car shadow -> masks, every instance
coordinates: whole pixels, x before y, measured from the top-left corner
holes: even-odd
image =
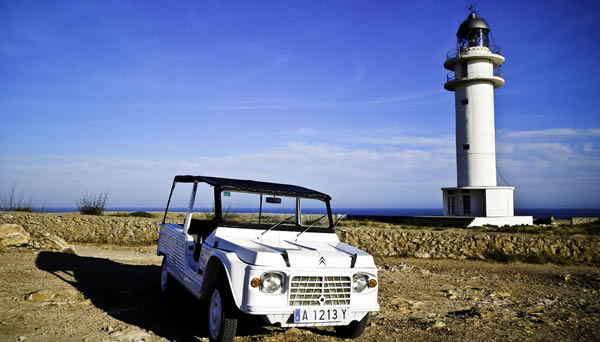
[[[198,341],[198,338],[207,337],[205,306],[202,302],[181,288],[175,296],[167,298],[159,292],[160,267],[152,265],[128,265],[101,258],[87,257],[66,253],[41,251],[36,260],[36,265],[39,269],[50,273],[68,283],[77,289],[97,307],[116,319],[143,329],[151,331],[155,334],[171,341]],[[244,335],[252,335],[265,333],[266,329],[254,325],[249,329],[241,329]]]

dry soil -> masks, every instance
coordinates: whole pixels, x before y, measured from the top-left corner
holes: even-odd
[[[536,265],[517,263],[508,264],[473,261],[405,259],[378,259],[381,311],[373,314],[361,341],[600,341],[600,268],[585,266]],[[163,299],[158,290],[161,258],[154,256],[155,247],[128,248],[104,245],[75,245],[75,254],[36,250],[29,248],[13,248],[0,251],[0,341],[206,341],[204,304],[184,293],[171,300]],[[334,341],[333,329],[286,329],[263,326],[257,320],[245,319],[240,321],[239,341]]]

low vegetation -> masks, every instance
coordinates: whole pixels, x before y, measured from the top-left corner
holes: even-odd
[[[76,204],[78,209],[81,214],[92,215],[103,215],[105,205],[107,197],[107,193],[93,194],[85,193],[80,199],[76,200]]]
[[[131,217],[150,218],[155,218],[158,216],[155,214],[141,211],[137,211],[135,212],[117,212],[108,214],[107,216],[122,217]]]
[[[25,199],[23,188],[19,190],[14,183],[11,189],[7,194],[0,194],[0,210],[5,211],[33,212],[34,204],[33,199]]]

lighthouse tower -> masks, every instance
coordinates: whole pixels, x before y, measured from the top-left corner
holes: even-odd
[[[496,219],[486,223],[502,225],[507,224],[531,224],[528,216],[524,223],[514,219],[513,186],[497,186],[496,175],[494,108],[494,89],[503,86],[505,82],[501,75],[499,68],[505,60],[498,47],[492,45],[489,38],[490,30],[488,23],[472,9],[467,18],[460,26],[457,33],[457,48],[450,51],[444,64],[445,69],[450,70],[444,88],[455,93],[456,135],[457,187],[442,188],[444,216],[460,216],[508,218],[504,220]]]

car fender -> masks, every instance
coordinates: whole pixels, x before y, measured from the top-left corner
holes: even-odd
[[[239,259],[235,253],[212,248],[206,251],[203,249],[202,253],[206,253],[210,255],[205,256],[207,261],[204,267],[199,268],[199,273],[202,272],[203,278],[201,293],[201,297],[207,298],[210,294],[209,292],[214,284],[219,281],[227,281],[233,301],[239,310],[243,301],[243,297],[245,282],[246,264]]]

